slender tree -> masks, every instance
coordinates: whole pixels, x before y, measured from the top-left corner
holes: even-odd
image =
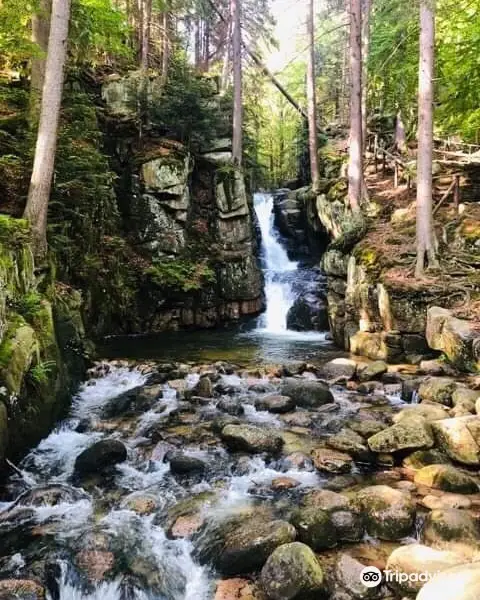
[[[24,216],[31,224],[36,255],[41,257],[45,255],[47,250],[47,222],[48,206],[53,174],[62,94],[63,90],[64,72],[67,50],[70,9],[70,0],[53,0],[46,66],[45,71],[45,80],[41,104],[40,119],[36,145],[34,162]]]
[[[314,20],[314,0],[308,0],[307,23],[307,32],[309,45],[307,71],[307,87],[309,139],[310,169],[311,173],[312,187],[314,192],[318,192],[319,184],[318,147],[316,104],[316,90],[315,67],[315,43]]]
[[[48,46],[50,23],[51,0],[40,0],[38,10],[32,17],[32,39],[38,46],[40,54],[32,59],[31,72],[31,105],[32,117],[38,117],[38,111],[42,94],[43,87],[45,76],[46,59]]]
[[[353,211],[359,211],[363,188],[363,146],[362,123],[362,50],[361,33],[362,29],[361,8],[361,0],[350,0],[350,75],[351,79],[350,86],[350,128],[349,151],[348,182],[348,195],[350,205]]]
[[[417,259],[415,275],[420,278],[423,274],[426,263],[432,267],[438,266],[432,213],[432,187],[433,137],[434,56],[435,36],[435,0],[420,0],[420,45],[419,68],[418,117],[418,148],[417,171]]]
[[[367,125],[368,119],[367,105],[368,91],[368,61],[370,46],[370,18],[372,7],[372,0],[362,0],[362,66],[362,128],[363,144],[364,150],[367,143],[368,131]]]
[[[141,48],[141,67],[143,70],[147,70],[149,66],[149,59],[150,37],[151,28],[152,10],[152,0],[144,0],[142,8],[143,17],[142,18],[142,25]]]
[[[231,0],[231,12],[233,27],[233,62],[234,96],[233,121],[232,158],[235,165],[240,167],[242,163],[242,158],[243,146],[242,142],[243,128],[242,83],[242,61],[241,16],[241,0]]]

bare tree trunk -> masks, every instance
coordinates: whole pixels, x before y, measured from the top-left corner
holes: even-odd
[[[350,205],[353,211],[359,211],[363,188],[363,157],[362,124],[362,58],[361,35],[361,0],[350,0],[350,54],[351,76],[350,122],[349,157],[348,180],[348,195]]]
[[[206,20],[204,31],[204,51],[203,70],[208,73],[210,66],[210,23]]]
[[[367,110],[368,90],[368,62],[370,43],[370,20],[372,0],[362,0],[362,74],[362,122],[363,150],[365,153],[365,147],[367,142],[368,132],[368,114]]]
[[[241,49],[242,45],[241,32],[241,0],[231,0],[231,9],[233,28],[233,63],[234,85],[233,129],[232,150],[232,157],[234,165],[240,167],[242,163],[243,143],[242,144],[243,131],[242,80],[242,62]]]
[[[42,96],[40,120],[33,168],[24,216],[31,224],[33,236],[35,255],[42,257],[47,253],[47,224],[48,206],[53,174],[64,77],[64,69],[66,60],[70,11],[70,0],[53,0],[52,11],[45,76],[44,91]]]
[[[420,46],[419,69],[419,93],[418,102],[419,106],[418,131],[417,195],[417,261],[415,274],[418,279],[423,275],[426,262],[430,266],[437,267],[438,263],[436,256],[435,240],[433,224],[432,205],[433,120],[434,66],[435,24],[435,0],[421,0],[420,7]]]
[[[227,36],[225,47],[225,52],[224,56],[220,88],[223,94],[225,93],[228,87],[230,68],[231,39],[232,33],[232,21],[231,17],[228,21]]]
[[[308,0],[307,31],[309,44],[307,72],[307,92],[308,108],[309,140],[310,166],[313,192],[317,192],[319,187],[318,148],[317,128],[316,105],[315,57],[315,43],[314,20],[314,0]]]
[[[169,13],[166,9],[163,15],[163,33],[162,54],[161,77],[161,85],[163,86],[167,83],[170,58],[170,40],[169,42],[170,24]]]
[[[194,56],[195,68],[199,70],[201,60],[200,37],[200,18],[195,16],[194,23]]]
[[[141,49],[141,70],[147,70],[149,66],[149,58],[150,36],[151,25],[152,7],[152,0],[144,0],[143,5],[142,30]]]
[[[37,120],[43,88],[45,76],[46,58],[47,54],[50,24],[51,0],[40,0],[38,12],[32,16],[32,41],[38,45],[41,55],[32,59],[31,72],[31,100],[30,107],[32,120]]]

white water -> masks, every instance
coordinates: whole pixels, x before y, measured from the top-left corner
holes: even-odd
[[[286,252],[278,240],[274,227],[273,196],[269,194],[255,194],[254,203],[255,209],[262,235],[262,250],[265,263],[265,281],[266,311],[261,320],[261,328],[267,333],[283,333],[287,331],[287,314],[295,299],[288,275],[297,269],[297,263],[290,261]]]

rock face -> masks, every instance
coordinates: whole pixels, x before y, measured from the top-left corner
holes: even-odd
[[[297,542],[283,545],[276,549],[268,559],[262,570],[260,579],[262,587],[272,600],[299,600],[313,598],[321,598],[325,589],[324,578],[322,568],[317,558],[310,548],[304,544]]]
[[[294,302],[287,315],[287,328],[296,331],[325,331],[329,329],[328,313],[326,303],[314,295],[303,295]]]

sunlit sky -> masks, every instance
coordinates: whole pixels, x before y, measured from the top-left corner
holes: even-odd
[[[275,36],[279,43],[279,48],[278,52],[273,52],[268,58],[267,62],[270,69],[274,72],[281,70],[285,65],[289,61],[296,55],[298,37],[304,33],[305,25],[305,14],[306,4],[305,0],[271,0],[272,12],[277,22]]]

